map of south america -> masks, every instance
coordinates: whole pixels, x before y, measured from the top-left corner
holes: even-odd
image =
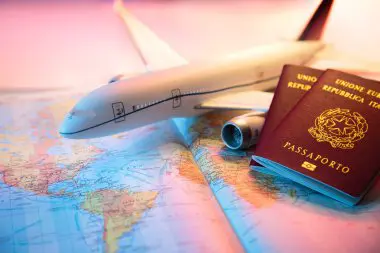
[[[158,193],[156,192],[147,192],[129,193],[126,189],[126,191],[101,190],[96,192],[88,194],[85,201],[82,206],[82,208],[95,214],[102,215],[104,220],[104,237],[103,237],[107,244],[107,252],[113,253],[118,251],[118,239],[125,233],[129,232],[136,223],[142,218],[143,212],[153,207]]]

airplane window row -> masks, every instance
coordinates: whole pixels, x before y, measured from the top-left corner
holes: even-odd
[[[133,111],[145,108],[146,107],[159,103],[163,101],[164,101],[164,99],[162,100],[157,100],[148,102],[143,104],[133,105]],[[196,90],[188,91],[183,93],[183,95],[191,94],[202,93],[200,92],[205,92],[205,89],[198,89]]]
[[[199,92],[203,92],[206,90],[202,89],[198,89],[196,90],[186,91],[182,93],[185,95],[192,94],[201,93]]]
[[[143,104],[133,105],[133,109],[134,111],[137,110],[142,109],[149,106],[159,103],[165,100],[154,100],[156,101],[151,101]]]

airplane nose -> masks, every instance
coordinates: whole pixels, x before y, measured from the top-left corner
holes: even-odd
[[[91,110],[82,110],[73,108],[68,114],[63,121],[60,127],[59,132],[63,137],[68,138],[75,139],[78,133],[82,131],[84,131],[90,122],[95,118],[96,114]]]
[[[118,87],[116,82],[115,84],[103,86],[94,90],[80,99],[64,119],[59,129],[59,133],[63,137],[71,139],[85,139],[101,137],[108,135],[112,133],[117,133],[124,129],[124,124],[119,123],[125,121],[124,113],[125,115],[124,105],[121,101],[117,87]]]

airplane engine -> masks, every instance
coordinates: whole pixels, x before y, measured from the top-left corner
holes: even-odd
[[[244,149],[248,148],[257,143],[258,138],[264,123],[265,119],[263,114],[258,114],[257,112],[254,112],[246,114],[233,118],[224,124],[221,131],[221,137],[225,145],[231,149],[235,150],[240,149]]]

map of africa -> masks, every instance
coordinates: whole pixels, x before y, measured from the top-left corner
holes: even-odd
[[[380,248],[380,186],[377,182],[361,206],[350,208],[280,177],[258,172],[249,168],[249,153],[228,150],[219,139],[220,128],[225,121],[244,112],[220,111],[212,112],[198,118],[176,119],[161,122],[117,135],[89,140],[69,140],[58,136],[57,130],[64,116],[76,102],[79,96],[61,96],[47,98],[30,98],[0,99],[0,253],[45,252],[230,252],[324,252],[328,249],[334,252],[378,252]]]

